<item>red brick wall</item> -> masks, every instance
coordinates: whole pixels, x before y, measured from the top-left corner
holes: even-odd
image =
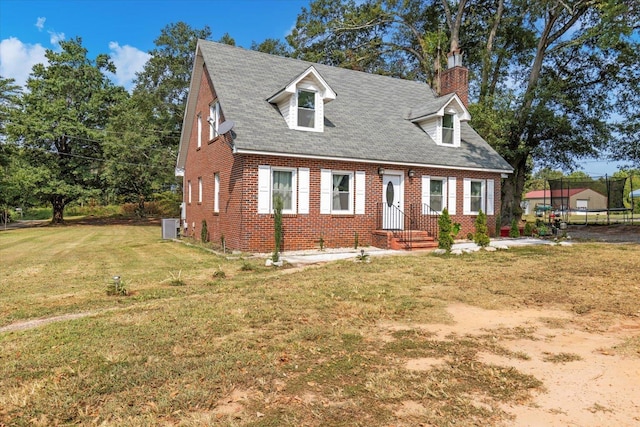
[[[500,174],[414,167],[415,175],[412,179],[407,176],[408,169],[397,166],[348,162],[232,154],[229,135],[208,141],[209,130],[206,119],[211,101],[215,99],[215,91],[205,69],[205,73],[199,93],[186,163],[184,182],[185,203],[188,196],[187,181],[192,182],[192,202],[186,206],[187,235],[200,240],[202,225],[202,220],[206,220],[210,241],[219,244],[223,235],[227,248],[252,252],[272,252],[274,245],[273,215],[267,214],[258,214],[258,165],[269,165],[273,167],[310,168],[309,214],[285,215],[283,219],[284,237],[284,250],[293,250],[319,248],[320,237],[324,240],[324,247],[353,247],[357,233],[360,246],[381,245],[381,240],[375,238],[371,232],[377,228],[378,214],[378,203],[382,202],[382,177],[377,174],[378,165],[390,170],[401,170],[404,174],[404,196],[405,210],[411,204],[421,205],[421,191],[422,175],[457,178],[456,215],[452,215],[452,221],[461,223],[462,229],[458,237],[463,238],[474,231],[475,216],[463,215],[463,178],[494,179],[495,215],[487,217],[490,234],[495,235],[496,221],[499,217],[500,195]],[[365,215],[320,215],[320,169],[351,171],[366,171]],[[220,173],[219,213],[214,213],[214,173]],[[204,140],[201,147],[197,149],[197,112],[202,113]],[[198,204],[198,176],[203,178],[203,202]]]
[[[186,221],[188,226],[186,235],[197,239],[201,239],[202,221],[206,219],[210,242],[220,243],[223,235],[227,246],[231,248],[241,248],[240,237],[237,232],[241,227],[242,223],[241,203],[242,157],[233,155],[230,143],[230,133],[209,140],[209,125],[206,119],[209,114],[209,106],[216,98],[215,91],[205,67],[201,86],[199,92],[186,162],[184,181],[184,198],[187,203],[186,210]],[[219,213],[214,213],[214,176],[217,172],[220,176],[219,189]],[[198,113],[202,114],[203,122],[203,141],[201,147],[197,148],[197,117]],[[202,177],[203,185],[203,192],[202,203],[198,203],[198,177]],[[192,202],[188,204],[188,180],[192,185]],[[220,123],[224,121],[224,111],[221,111]]]
[[[468,83],[468,71],[467,67],[457,66],[455,67],[444,70],[441,75],[440,88],[440,95],[450,94],[455,92],[461,100],[465,106],[468,106],[468,98],[469,94]]]

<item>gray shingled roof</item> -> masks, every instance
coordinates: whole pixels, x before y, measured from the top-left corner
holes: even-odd
[[[255,151],[304,156],[319,156],[401,164],[464,168],[510,172],[511,166],[487,144],[466,122],[461,128],[462,143],[460,148],[438,146],[421,128],[407,119],[417,112],[437,107],[442,99],[435,97],[432,90],[426,84],[280,57],[208,41],[200,40],[198,45],[218,97],[225,119],[235,121],[235,148],[240,151]],[[337,94],[337,98],[325,105],[325,127],[322,133],[301,131],[289,129],[278,109],[266,100],[307,69],[311,64]]]

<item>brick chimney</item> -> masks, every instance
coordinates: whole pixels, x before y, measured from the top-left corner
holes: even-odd
[[[448,53],[448,68],[440,74],[440,96],[452,93],[456,93],[466,107],[468,107],[468,95],[469,91],[468,84],[468,69],[462,66],[462,54],[459,49]]]

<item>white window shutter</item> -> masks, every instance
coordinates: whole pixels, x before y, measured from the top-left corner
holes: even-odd
[[[448,212],[451,216],[456,214],[456,206],[457,200],[456,202],[457,182],[456,177],[449,177],[447,185],[448,197],[447,206]]]
[[[488,179],[486,182],[486,189],[487,193],[486,202],[487,203],[486,208],[486,214],[489,215],[494,215],[495,211],[494,206],[494,180]]]
[[[430,204],[430,176],[422,175],[422,179],[421,200],[422,206],[421,210],[423,214],[428,214],[429,212],[427,208]]]
[[[310,176],[310,168],[298,168],[298,212],[301,214],[309,214],[309,198]]]
[[[331,170],[321,169],[321,176],[320,185],[321,189],[320,194],[320,214],[331,214],[332,188],[332,177]]]
[[[463,183],[463,190],[464,194],[463,205],[463,214],[468,215],[471,213],[470,200],[471,202],[470,196],[471,198],[471,179],[469,178],[464,178]]]
[[[258,214],[270,214],[271,175],[271,170],[270,166],[266,165],[258,165]]]
[[[355,214],[365,214],[365,188],[366,184],[365,175],[365,171],[356,171],[355,178]]]

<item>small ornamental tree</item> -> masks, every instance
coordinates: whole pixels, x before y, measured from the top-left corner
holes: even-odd
[[[276,194],[273,199],[274,213],[274,232],[275,248],[272,257],[272,262],[278,262],[280,259],[280,253],[283,235],[282,215],[283,205],[283,201],[280,195]]]
[[[452,246],[454,241],[452,233],[453,225],[447,209],[444,208],[438,220],[439,233],[438,242],[438,248],[446,250],[447,252],[451,251]]]
[[[208,227],[206,220],[203,219],[202,221],[201,234],[201,239],[202,243],[206,243],[209,242],[209,238]]]
[[[489,245],[490,239],[488,235],[487,218],[485,213],[481,210],[480,210],[475,222],[475,228],[474,241],[477,245],[481,247],[485,247]]]
[[[518,226],[518,222],[516,218],[513,218],[511,223],[511,227],[509,233],[509,237],[514,238],[519,238],[520,236],[520,234]]]

